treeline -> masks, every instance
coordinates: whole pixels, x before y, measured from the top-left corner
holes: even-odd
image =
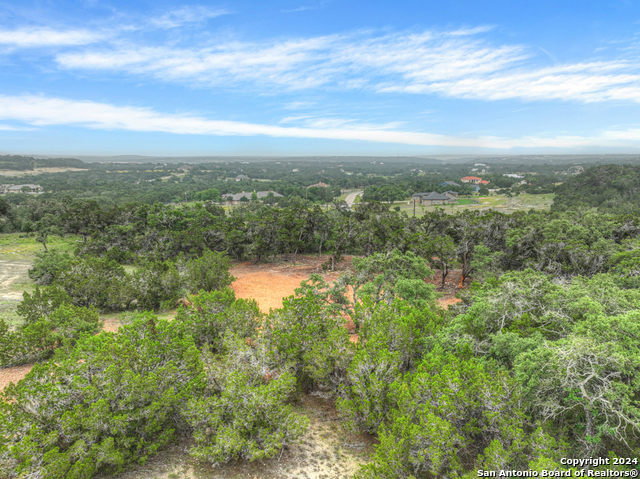
[[[37,158],[12,155],[0,155],[0,170],[12,170],[23,171],[32,170],[36,167],[65,167],[86,168],[90,168],[90,166],[80,160],[71,158],[35,159]]]
[[[68,195],[76,199],[95,200],[106,205],[118,205],[134,202],[152,204],[156,202],[173,203],[192,201],[207,190],[215,189],[223,195],[272,189],[288,198],[297,196],[316,202],[326,203],[339,196],[341,189],[364,189],[368,201],[389,201],[405,199],[415,192],[455,190],[465,195],[471,191],[467,187],[443,188],[438,185],[446,181],[460,182],[460,178],[471,174],[480,176],[489,181],[491,188],[513,188],[513,192],[544,193],[553,192],[555,183],[565,181],[571,165],[501,163],[492,164],[485,173],[473,172],[474,160],[467,163],[450,163],[431,160],[409,159],[403,160],[379,158],[372,161],[350,161],[329,158],[324,161],[309,161],[302,159],[275,161],[257,161],[245,162],[233,161],[192,165],[156,163],[84,163],[79,160],[54,159],[38,160],[23,158],[25,169],[30,163],[43,161],[52,166],[75,166],[87,171],[43,174],[31,176],[29,181],[42,185],[45,192],[39,199],[61,199]],[[34,199],[28,195],[14,194],[4,198],[15,205],[25,204]],[[502,175],[506,173],[526,174],[526,184],[513,187],[516,180]],[[319,182],[329,184],[330,188],[322,188],[315,192],[306,188]],[[250,180],[234,181],[238,175],[248,175]],[[19,183],[22,179],[7,177],[6,182]]]
[[[427,259],[445,278],[452,268],[461,267],[463,279],[484,274],[481,270],[489,268],[505,271],[529,268],[564,278],[613,271],[630,284],[636,281],[640,221],[637,216],[565,212],[518,212],[508,215],[493,211],[482,213],[469,210],[458,215],[448,215],[440,211],[430,212],[419,218],[411,218],[380,203],[357,203],[352,212],[343,201],[326,210],[316,206],[309,208],[300,203],[284,207],[252,203],[236,207],[227,215],[222,208],[211,204],[197,204],[192,207],[134,204],[103,209],[95,202],[71,201],[35,202],[19,226],[21,230],[33,234],[46,248],[49,235],[77,234],[84,238],[77,246],[77,255],[103,257],[123,264],[133,263],[140,258],[156,261],[172,260],[182,255],[187,258],[201,257],[207,251],[226,252],[232,259],[262,261],[282,255],[295,262],[297,253],[329,254],[327,267],[333,269],[345,254],[366,255],[394,250],[413,253]],[[16,221],[9,207],[4,214],[4,222]]]
[[[565,183],[558,187],[552,208],[556,211],[566,211],[571,209],[588,208],[594,208],[603,213],[628,214],[640,214],[640,166],[628,165],[604,165],[587,169],[582,173],[572,177]]]

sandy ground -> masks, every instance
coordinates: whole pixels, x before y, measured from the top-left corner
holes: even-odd
[[[326,257],[319,258],[315,256],[298,256],[295,266],[290,262],[279,262],[259,264],[253,264],[249,262],[237,263],[230,269],[230,273],[237,278],[231,286],[238,298],[255,299],[263,312],[268,313],[270,309],[276,309],[282,307],[282,299],[294,294],[294,290],[299,287],[301,282],[307,279],[314,273],[321,274],[328,283],[337,279],[340,271],[344,270],[351,265],[351,258],[347,257],[339,266],[338,271],[334,272],[323,272],[321,265],[326,261]]]

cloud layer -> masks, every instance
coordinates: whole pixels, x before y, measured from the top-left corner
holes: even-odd
[[[497,45],[481,37],[489,28],[478,28],[440,32],[432,31],[388,33],[377,31],[364,31],[348,34],[266,41],[259,43],[216,40],[197,46],[180,47],[173,45],[115,42],[58,53],[54,57],[59,68],[72,70],[124,72],[133,75],[150,75],[161,81],[182,82],[204,86],[279,88],[294,90],[318,88],[373,91],[383,93],[433,94],[449,97],[492,101],[508,99],[533,100],[571,100],[585,103],[618,100],[640,102],[640,69],[635,58],[623,58],[612,61],[589,61],[540,67],[534,50],[522,45]]]
[[[460,137],[421,132],[413,132],[390,129],[390,125],[372,125],[360,124],[353,121],[337,124],[330,118],[324,124],[316,120],[315,127],[287,127],[243,122],[214,120],[198,116],[166,114],[147,108],[111,105],[111,104],[27,95],[19,96],[0,95],[0,120],[17,121],[39,127],[55,125],[76,126],[96,129],[202,135],[231,136],[266,136],[280,138],[297,138],[363,141],[412,145],[460,147],[499,149],[522,148],[574,148],[594,146],[640,147],[640,129],[606,131],[594,137],[567,136],[553,137],[525,137],[512,139],[495,137]]]

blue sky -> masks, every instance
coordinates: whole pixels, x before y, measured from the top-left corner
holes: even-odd
[[[382,155],[574,153],[640,152],[640,5],[639,1],[378,1],[286,0],[183,3],[166,1],[30,0],[0,2],[0,151],[7,153],[56,154],[238,155]]]

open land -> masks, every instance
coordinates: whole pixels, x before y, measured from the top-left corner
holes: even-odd
[[[70,167],[37,167],[31,170],[0,170],[0,176],[13,177],[32,176],[47,173],[57,173],[72,172],[87,171],[87,169],[78,168]]]

